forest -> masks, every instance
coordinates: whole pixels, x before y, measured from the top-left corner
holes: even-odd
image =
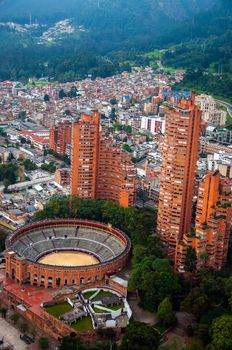
[[[144,0],[140,1],[130,0],[127,4],[122,0],[118,0],[112,3],[107,0],[99,1],[99,6],[90,0],[78,8],[78,16],[73,19],[75,24],[83,24],[86,30],[82,33],[65,36],[51,44],[37,45],[37,38],[44,31],[40,27],[29,32],[18,32],[0,26],[0,80],[11,79],[25,82],[30,78],[46,78],[52,81],[66,82],[82,79],[88,76],[92,78],[110,76],[125,71],[130,71],[131,67],[135,65],[144,66],[150,63],[145,53],[154,50],[165,49],[165,54],[161,56],[164,67],[188,69],[184,82],[180,87],[213,93],[227,98],[231,97],[231,81],[232,63],[231,40],[232,22],[231,18],[232,10],[232,4],[230,0],[201,1],[193,2],[188,0],[176,2],[176,8],[172,8],[169,1]],[[26,9],[27,0],[4,2],[2,6],[1,20],[14,20],[24,24],[29,19]],[[71,8],[77,10],[78,2],[69,0],[70,6],[64,10],[64,6],[54,5],[54,1],[50,0],[53,11],[47,12],[41,7],[36,15],[48,26],[70,14]],[[37,2],[33,0],[30,4],[32,12],[37,8]],[[13,10],[9,15],[7,8]]]

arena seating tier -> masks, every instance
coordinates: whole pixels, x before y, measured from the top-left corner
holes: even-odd
[[[11,249],[16,252],[19,256],[24,257],[29,260],[35,262],[43,255],[52,251],[71,250],[78,250],[90,253],[97,257],[100,262],[105,262],[113,258],[115,258],[124,252],[125,247],[121,239],[110,232],[102,230],[98,230],[95,228],[79,226],[69,226],[65,227],[61,226],[52,226],[50,227],[42,227],[38,229],[30,231],[21,236],[12,244]]]

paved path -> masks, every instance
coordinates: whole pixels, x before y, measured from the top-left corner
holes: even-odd
[[[5,339],[5,340],[9,342],[12,346],[13,345],[15,350],[25,350],[27,349],[27,345],[20,339],[20,333],[18,329],[17,329],[0,317],[0,339],[3,335]]]
[[[145,323],[151,325],[155,325],[153,324],[157,323],[157,319],[154,313],[152,313],[139,307],[138,302],[138,300],[128,300],[130,306],[133,313],[133,316],[136,321],[144,322]]]

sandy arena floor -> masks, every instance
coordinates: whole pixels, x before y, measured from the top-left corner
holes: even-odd
[[[57,252],[49,254],[41,258],[38,262],[40,263],[57,266],[57,265],[64,266],[84,266],[91,265],[99,263],[99,261],[93,256],[86,253],[78,252],[71,252],[67,251],[65,252]]]

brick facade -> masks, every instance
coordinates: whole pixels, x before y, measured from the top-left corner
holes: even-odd
[[[56,152],[61,155],[70,154],[71,139],[72,129],[72,123],[68,121],[63,121],[65,122],[61,122],[54,126],[50,129],[49,144],[49,148],[55,152]]]
[[[123,242],[125,246],[125,252],[106,262],[99,263],[91,266],[69,267],[55,266],[45,265],[40,263],[32,262],[23,257],[19,257],[11,248],[11,244],[16,240],[25,235],[33,229],[42,229],[46,226],[51,228],[57,224],[57,220],[45,221],[47,222],[36,223],[25,227],[17,231],[9,243],[6,252],[6,276],[9,278],[14,279],[17,283],[22,284],[26,283],[32,285],[42,286],[46,288],[50,287],[55,288],[66,285],[74,285],[79,286],[84,285],[88,285],[95,282],[105,280],[106,277],[119,271],[126,265],[130,252],[130,241],[123,233],[106,225],[90,221],[74,220],[59,220],[59,225],[63,224],[65,230],[65,225],[85,225],[89,227],[93,227],[96,231],[98,227],[107,232],[118,236]]]
[[[231,222],[232,216],[232,195],[230,183],[220,175],[219,171],[208,173],[201,182],[199,186],[198,197],[196,212],[195,226],[192,232],[187,232],[177,246],[175,258],[175,269],[180,272],[184,272],[184,265],[188,247],[190,246],[195,249],[197,257],[197,269],[203,268],[213,268],[216,270],[220,270],[226,266]]]
[[[98,112],[94,112],[92,116],[82,114],[79,121],[73,123],[72,146],[72,162],[71,185],[71,191],[73,195],[77,195],[82,198],[89,199],[101,199],[117,201],[121,205],[125,207],[133,206],[135,198],[136,186],[136,173],[134,165],[131,161],[131,156],[123,151],[118,147],[113,144],[112,140],[106,137],[100,130],[100,116]]]
[[[166,130],[162,147],[163,161],[161,171],[161,176],[157,230],[161,238],[166,245],[168,254],[174,258],[175,253],[175,249],[178,242],[188,230],[190,225],[192,212],[192,204],[194,188],[196,166],[198,155],[198,147],[200,131],[201,112],[195,105],[194,94],[190,100],[182,100],[177,106],[166,110]]]

